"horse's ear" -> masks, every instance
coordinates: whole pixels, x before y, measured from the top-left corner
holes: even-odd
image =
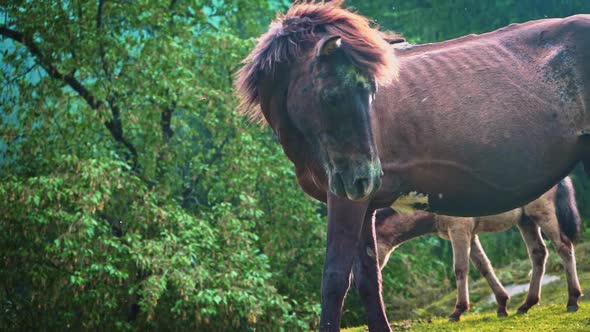
[[[340,36],[334,35],[329,35],[320,39],[316,47],[316,57],[327,56],[333,54],[336,50],[340,48],[342,44],[342,40]]]

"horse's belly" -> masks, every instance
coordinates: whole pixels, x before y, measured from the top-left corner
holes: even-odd
[[[555,166],[547,165],[543,172],[526,167],[520,167],[506,168],[504,177],[497,175],[496,169],[491,170],[489,177],[485,172],[465,174],[465,169],[456,170],[440,169],[437,173],[436,168],[426,171],[419,168],[411,171],[412,175],[403,179],[403,191],[414,191],[423,194],[427,197],[427,210],[442,214],[458,216],[481,216],[501,213],[525,205],[545,192],[562,178],[568,174],[574,163],[560,163]]]
[[[522,206],[540,196],[569,172],[579,158],[579,153],[575,139],[562,135],[550,136],[547,132],[544,140],[538,139],[541,134],[522,132],[524,134],[501,141],[494,137],[489,141],[482,139],[465,139],[460,136],[428,144],[427,153],[415,152],[420,150],[415,146],[392,162],[382,161],[385,174],[383,191],[409,192],[414,191],[428,196],[428,209],[437,213],[460,216],[476,216],[496,214]]]

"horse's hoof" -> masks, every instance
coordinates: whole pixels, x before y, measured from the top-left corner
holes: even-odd
[[[579,308],[579,306],[575,305],[573,306],[568,306],[567,308],[567,312],[577,312]]]
[[[528,311],[528,309],[518,309],[516,314],[519,315],[523,315],[527,313]]]
[[[448,321],[451,322],[459,322],[460,320],[460,316],[449,316],[449,317]]]
[[[505,311],[501,312],[498,312],[497,315],[500,319],[501,318],[508,317],[508,313]]]

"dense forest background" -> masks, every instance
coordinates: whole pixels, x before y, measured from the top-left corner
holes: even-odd
[[[232,92],[232,75],[277,11],[287,10],[290,0],[117,1],[71,1],[0,1],[0,197],[0,330],[197,330],[201,331],[272,330],[307,330],[317,328],[325,232],[325,207],[305,196],[297,186],[293,171],[270,130],[249,123],[235,111],[236,100]],[[432,42],[467,34],[489,31],[513,22],[590,12],[588,0],[474,0],[358,1],[346,1],[347,5],[374,19],[383,29],[401,32],[412,43]],[[435,237],[426,237],[401,247],[384,273],[385,299],[392,318],[410,317],[418,301],[426,302],[453,286],[450,244]],[[518,233],[511,231],[482,239],[495,266],[508,264],[508,252],[527,257]],[[585,218],[590,217],[590,186],[578,169],[575,178],[579,203]],[[361,324],[365,316],[353,291],[346,304],[345,324]]]

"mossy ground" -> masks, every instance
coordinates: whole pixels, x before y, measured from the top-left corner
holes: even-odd
[[[415,320],[391,321],[392,329],[400,331],[495,331],[532,331],[536,332],[555,331],[590,331],[590,242],[577,246],[578,270],[581,287],[587,295],[580,298],[580,309],[574,313],[566,313],[567,291],[567,286],[564,273],[561,267],[559,257],[552,251],[547,267],[547,273],[561,277],[560,279],[543,286],[541,302],[524,315],[516,315],[516,309],[524,300],[526,293],[520,293],[512,296],[509,307],[509,318],[497,318],[495,311],[495,302],[487,303],[483,300],[492,292],[483,279],[470,283],[471,309],[461,317],[461,321],[456,323],[448,322],[446,316],[452,312],[456,295],[454,291],[444,295],[437,301],[423,308],[416,308],[415,311],[423,318]],[[530,266],[529,261],[519,261],[496,271],[504,285],[528,282],[528,273]],[[366,327],[357,327],[342,330],[348,332],[354,332],[367,331]]]

